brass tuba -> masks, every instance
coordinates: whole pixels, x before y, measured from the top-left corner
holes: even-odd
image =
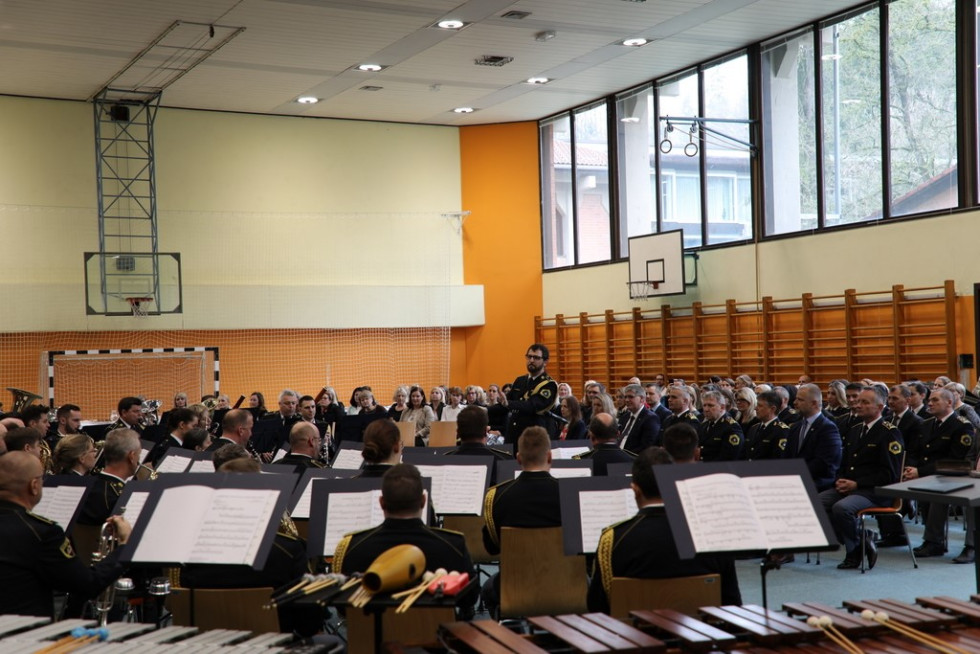
[[[156,412],[162,406],[162,402],[159,400],[143,400],[141,407],[141,417],[142,421],[145,426],[150,426],[158,424],[159,420],[159,417]]]
[[[41,400],[43,396],[27,391],[11,387],[7,387],[7,390],[13,394],[14,400],[12,410],[13,413],[19,413],[28,406],[32,404],[36,400]]]

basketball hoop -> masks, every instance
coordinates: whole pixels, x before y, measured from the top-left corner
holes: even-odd
[[[631,299],[643,299],[653,297],[659,288],[659,282],[643,280],[645,281],[636,281],[626,282],[629,289]]]
[[[147,311],[148,307],[146,306],[154,300],[150,297],[126,297],[125,299],[131,306],[133,316],[139,318],[143,318],[148,315]]]

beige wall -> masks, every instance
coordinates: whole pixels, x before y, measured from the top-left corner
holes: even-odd
[[[796,298],[804,293],[839,294],[850,287],[860,291],[886,290],[897,283],[908,287],[941,286],[946,279],[954,279],[958,294],[972,294],[973,283],[980,280],[980,263],[972,252],[974,244],[980,241],[980,225],[977,212],[965,212],[953,215],[868,227],[701,252],[698,267],[698,286],[689,289],[688,294],[635,302],[630,300],[627,289],[628,271],[626,263],[622,263],[544,274],[544,315],[598,313],[607,310],[626,311],[635,306],[653,310],[664,304],[687,306],[698,300],[706,304],[723,304],[727,298],[746,303],[769,295],[776,299]]]
[[[442,214],[461,210],[459,134],[457,128],[247,115],[160,109],[155,125],[159,250],[181,252],[185,313],[153,320],[154,329],[204,329],[274,327],[373,327],[483,324],[482,286],[462,286],[462,244],[457,224]],[[132,329],[144,326],[130,318],[85,317],[82,252],[98,250],[97,209],[92,106],[84,103],[0,97],[0,230],[5,246],[0,271],[0,305],[30,307],[30,311],[4,312],[0,331],[86,329]]]

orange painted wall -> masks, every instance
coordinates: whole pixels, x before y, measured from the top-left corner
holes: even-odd
[[[524,371],[523,351],[534,340],[534,317],[543,313],[542,293],[538,129],[535,122],[466,127],[460,129],[462,208],[471,212],[464,224],[463,240],[464,280],[466,284],[483,284],[485,289],[485,326],[454,329],[451,372],[452,383],[488,384],[509,382]]]

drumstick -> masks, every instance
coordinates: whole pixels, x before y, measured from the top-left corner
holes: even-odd
[[[864,654],[864,652],[847,637],[834,626],[832,619],[828,616],[812,616],[806,620],[808,625],[818,627],[823,630],[828,637],[850,654]]]
[[[447,576],[449,574],[435,575],[429,582],[418,587],[409,595],[395,611],[397,613],[403,613],[407,611],[432,584]]]
[[[870,620],[877,622],[889,628],[910,638],[947,654],[970,654],[969,652],[953,645],[951,645],[936,637],[918,630],[910,626],[891,620],[886,612],[880,612],[876,613],[867,609],[861,612],[861,617]]]
[[[392,594],[392,599],[400,599],[409,596],[420,588],[427,588],[436,575],[437,574],[427,570],[423,576],[422,582],[420,585]]]

